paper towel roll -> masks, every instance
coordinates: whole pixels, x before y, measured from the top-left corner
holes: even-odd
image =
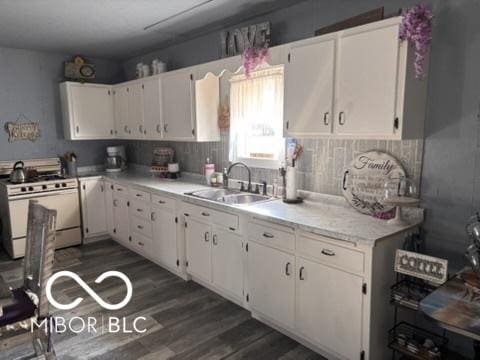
[[[287,167],[286,178],[286,199],[289,200],[293,200],[297,199],[296,177],[296,168],[294,167]]]

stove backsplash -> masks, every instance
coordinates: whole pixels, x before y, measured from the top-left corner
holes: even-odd
[[[316,139],[298,139],[297,141],[304,147],[304,151],[300,159],[297,163],[297,183],[299,189],[336,195],[341,194],[341,184],[344,167],[349,164],[353,157],[358,153],[370,150],[379,150],[388,152],[399,159],[403,165],[408,175],[412,178],[419,188],[421,176],[424,140],[395,141]],[[127,147],[127,156],[129,162],[145,165],[151,165],[153,147],[169,146],[175,149],[177,159],[180,163],[181,171],[199,173],[207,157],[216,164],[217,172],[229,166],[228,155],[228,132],[222,132],[221,142],[195,143],[183,142],[129,141]],[[265,180],[271,185],[274,178],[278,178],[278,170],[258,169],[254,168],[252,172],[252,181],[259,182]],[[247,180],[246,170],[237,167],[232,172],[234,178]]]

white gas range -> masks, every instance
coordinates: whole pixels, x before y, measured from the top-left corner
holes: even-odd
[[[9,180],[8,176],[15,162],[0,161],[0,201],[0,215],[2,231],[3,246],[12,258],[24,257],[27,225],[28,203],[32,199],[49,208],[57,210],[57,228],[56,247],[61,248],[81,244],[82,238],[78,183],[77,178],[66,178],[61,175],[61,164],[59,158],[24,160],[25,168],[34,169],[38,175],[34,178],[29,178],[26,183],[12,184]]]

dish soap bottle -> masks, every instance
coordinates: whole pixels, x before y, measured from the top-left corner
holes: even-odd
[[[211,177],[212,175],[215,171],[215,164],[211,163],[210,162],[210,158],[207,158],[204,167],[204,174],[206,179],[206,183],[209,185],[211,185]]]

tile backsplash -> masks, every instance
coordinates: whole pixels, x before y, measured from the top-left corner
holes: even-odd
[[[403,165],[409,177],[420,187],[423,152],[423,140],[390,141],[380,140],[349,140],[327,139],[297,139],[298,143],[302,145],[304,150],[297,164],[297,179],[298,189],[336,195],[341,194],[341,185],[343,170],[358,153],[373,150],[384,151],[396,157]],[[207,157],[216,164],[216,170],[220,171],[229,165],[228,156],[228,131],[223,131],[221,137],[221,141],[202,143],[144,141],[140,142],[128,141],[128,161],[144,165],[151,165],[153,147],[168,146],[175,149],[176,158],[180,163],[181,170],[198,174]],[[260,169],[252,169],[252,181],[256,182],[267,181],[270,185],[275,178],[279,177],[278,170]],[[247,180],[247,174],[243,168],[235,168],[232,172],[232,178]]]

